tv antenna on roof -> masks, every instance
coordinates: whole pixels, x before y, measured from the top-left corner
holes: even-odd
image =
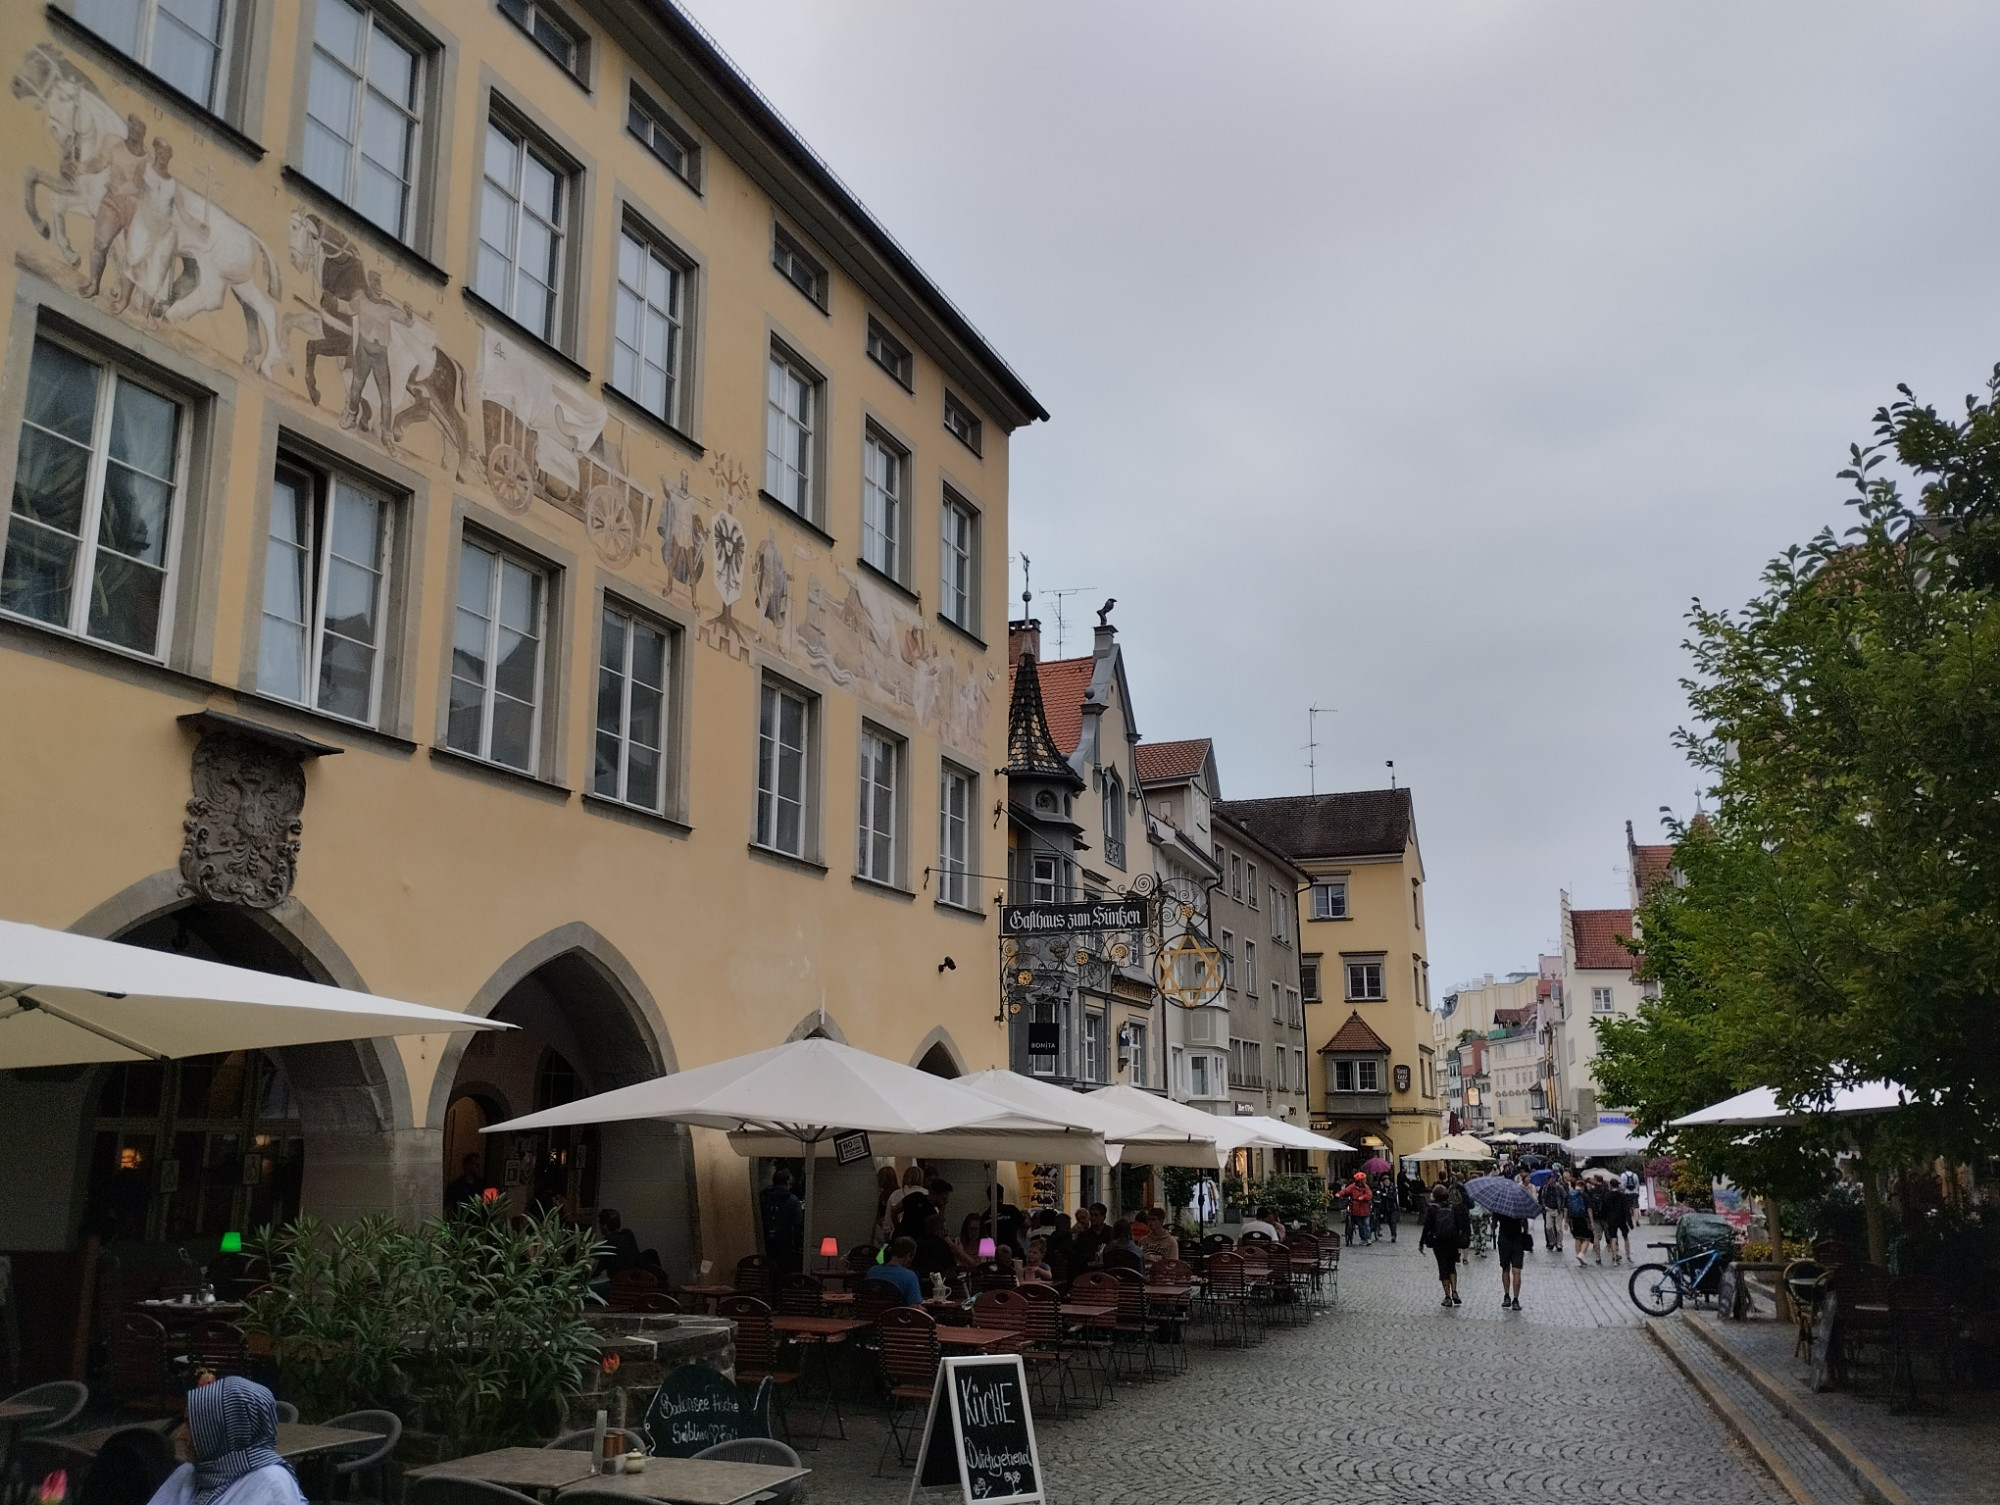
[[[1309,726],[1309,737],[1305,749],[1308,753],[1307,765],[1309,774],[1309,794],[1316,795],[1316,750],[1319,744],[1316,737],[1316,719],[1319,714],[1331,714],[1336,712],[1338,708],[1323,708],[1313,705],[1308,708]]]
[[[1088,585],[1081,587],[1058,588],[1048,590],[1043,593],[1055,599],[1056,639],[1056,658],[1061,659],[1064,655],[1065,629],[1065,598],[1071,595],[1094,591],[1096,587]]]

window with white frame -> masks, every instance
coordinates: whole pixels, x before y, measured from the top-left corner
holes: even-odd
[[[824,266],[806,250],[801,242],[781,226],[774,225],[772,259],[773,266],[802,293],[824,311],[828,302],[828,278]]]
[[[318,0],[314,8],[314,41],[307,96],[302,169],[307,177],[399,240],[411,242],[421,139],[425,52],[374,9],[351,0]]]
[[[810,837],[808,818],[813,743],[814,702],[805,692],[783,682],[768,678],[761,687],[758,742],[755,843],[772,850],[802,858],[807,857]]]
[[[1306,1051],[1302,1048],[1293,1048],[1295,1090],[1305,1091],[1309,1086]]]
[[[1086,1010],[1084,1016],[1082,1074],[1086,1081],[1097,1083],[1106,1082],[1106,1017],[1102,1011]]]
[[[976,802],[976,776],[969,771],[945,761],[941,766],[939,789],[939,897],[944,902],[968,909],[972,904],[973,824]]]
[[[906,498],[909,454],[871,428],[864,436],[863,469],[862,560],[899,583],[905,579],[903,550],[906,538]]]
[[[781,504],[811,521],[815,517],[816,429],[821,381],[781,350],[774,348],[769,359],[767,375],[767,427],[765,491]]]
[[[1191,1098],[1204,1099],[1213,1095],[1211,1091],[1211,1056],[1202,1052],[1192,1052],[1187,1057],[1189,1094]]]
[[[188,415],[183,405],[122,366],[93,359],[44,337],[33,344],[4,557],[0,564],[0,610],[150,657],[160,657],[176,568]]]
[[[561,304],[571,170],[557,159],[553,151],[510,122],[495,116],[487,124],[475,284],[477,294],[548,344],[561,343]]]
[[[1223,978],[1225,986],[1233,990],[1236,985],[1236,954],[1234,933],[1224,929],[1220,934],[1220,949],[1222,957]]]
[[[1028,1015],[1031,1025],[1043,1025],[1042,1035],[1056,1039],[1058,1050],[1031,1052],[1028,1056],[1031,1074],[1039,1076],[1056,1076],[1067,1047],[1067,1030],[1061,1006],[1045,1001],[1034,1001],[1028,1005]]]
[[[1311,886],[1312,913],[1314,920],[1333,920],[1349,918],[1347,887],[1347,880],[1342,878],[1315,881]]]
[[[978,560],[978,512],[947,488],[941,508],[940,613],[946,620],[970,633],[977,633],[976,596]]]
[[[208,111],[223,113],[228,76],[228,51],[236,16],[231,0],[76,0],[74,15],[82,24]]]
[[[1272,1087],[1278,1092],[1287,1092],[1291,1091],[1289,1076],[1289,1054],[1282,1046],[1274,1050]]]
[[[1281,943],[1288,943],[1290,933],[1290,921],[1280,888],[1274,884],[1269,886],[1268,893],[1272,927],[1273,939]]]
[[[1592,1007],[1593,1013],[1609,1013],[1614,1011],[1614,998],[1613,989],[1608,986],[1594,986],[1591,991]]]
[[[1243,943],[1243,985],[1245,990],[1254,995],[1259,990],[1258,969],[1258,954],[1255,940],[1246,936]]]
[[[461,542],[446,744],[456,751],[534,774],[538,767],[548,573],[497,546],[468,536]]]
[[[1258,871],[1257,864],[1253,861],[1247,861],[1245,875],[1245,898],[1249,908],[1257,909],[1260,903]]]
[[[1342,1092],[1377,1092],[1381,1090],[1380,1066],[1378,1061],[1371,1059],[1356,1060],[1335,1060],[1334,1065],[1334,1090]]]
[[[1381,1001],[1385,996],[1383,958],[1346,959],[1345,963],[1346,981],[1346,995],[1349,1001]]]
[[[634,85],[628,100],[627,129],[663,166],[698,192],[700,187],[700,149],[696,138]]]
[[[607,600],[601,616],[593,785],[596,795],[656,813],[664,813],[668,788],[670,686],[673,669],[674,635],[659,623]]]
[[[1321,999],[1321,957],[1317,954],[1301,955],[1300,975],[1301,979],[1301,993],[1304,1001],[1318,1003]]]
[[[900,881],[901,833],[901,791],[905,745],[901,739],[865,722],[861,735],[859,778],[859,807],[857,825],[857,873],[864,878],[884,884],[896,884]]]
[[[1285,1017],[1283,1007],[1283,991],[1281,985],[1275,981],[1270,984],[1271,1010],[1272,1019],[1283,1023]]]
[[[1133,1085],[1150,1086],[1149,1030],[1145,1023],[1134,1020],[1124,1026],[1124,1053],[1127,1058],[1127,1079]]]
[[[1242,861],[1239,854],[1231,853],[1229,857],[1229,885],[1232,898],[1240,902],[1243,897],[1243,878]]]
[[[1176,1096],[1187,1096],[1187,1067],[1186,1052],[1180,1046],[1169,1046],[1169,1075],[1168,1086]]]
[[[377,722],[384,655],[392,505],[383,495],[344,473],[281,456],[275,472],[266,545],[257,676],[259,692],[369,725]]]
[[[615,297],[611,384],[650,412],[677,426],[685,427],[682,368],[686,310],[691,272],[686,263],[655,240],[627,226],[620,233]]]
[[[913,359],[910,351],[882,322],[871,315],[868,319],[865,340],[865,351],[869,358],[906,390],[912,386]]]
[[[560,67],[581,81],[585,75],[586,36],[577,23],[546,0],[498,0],[499,9]]]
[[[1304,1023],[1303,1006],[1300,990],[1287,988],[1287,1006],[1286,1021],[1292,1028],[1302,1028]]]
[[[1030,902],[1039,903],[1059,902],[1065,896],[1061,876],[1061,863],[1055,855],[1040,853],[1032,855],[1030,869]]]
[[[943,422],[947,430],[976,455],[981,452],[983,424],[966,404],[947,391],[944,397]]]

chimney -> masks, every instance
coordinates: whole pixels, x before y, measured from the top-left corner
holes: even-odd
[[[1039,619],[1028,618],[1008,622],[1008,649],[1010,670],[1017,664],[1022,653],[1030,653],[1039,661],[1041,657],[1040,624]]]
[[[1093,648],[1094,656],[1100,659],[1107,657],[1112,651],[1116,636],[1116,629],[1108,620],[1110,610],[1116,602],[1108,600],[1098,614],[1099,619],[1094,631],[1094,639]]]

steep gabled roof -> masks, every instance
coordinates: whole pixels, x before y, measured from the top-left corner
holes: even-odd
[[[1080,789],[1084,785],[1055,741],[1047,718],[1035,656],[1024,651],[1013,666],[1008,728],[1008,763],[1001,771],[1006,777],[1055,778]]]
[[[1390,1047],[1366,1022],[1357,1011],[1352,1011],[1349,1018],[1321,1049],[1321,1053],[1389,1053]]]
[[[1213,744],[1209,737],[1183,740],[1140,744],[1136,750],[1138,774],[1142,782],[1166,781],[1192,778],[1202,772]]]
[[[1632,874],[1635,890],[1642,900],[1648,895],[1655,884],[1668,877],[1674,865],[1674,846],[1663,845],[1635,845],[1631,850]]]
[[[1075,752],[1081,738],[1083,700],[1092,680],[1095,663],[1093,656],[1044,662],[1039,668],[1042,696],[1048,725],[1055,744],[1065,757]]]
[[[1413,834],[1413,805],[1409,788],[1216,802],[1215,809],[1271,847],[1293,858],[1310,859],[1394,855],[1403,852]]]
[[[1635,961],[1633,954],[1620,943],[1619,937],[1630,937],[1634,931],[1632,910],[1581,910],[1571,909],[1570,918],[1577,967],[1581,969],[1630,971]]]

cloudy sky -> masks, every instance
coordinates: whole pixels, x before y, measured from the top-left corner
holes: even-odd
[[[1436,984],[1527,965],[1554,943],[1561,887],[1582,907],[1624,903],[1624,820],[1649,839],[1662,804],[1690,811],[1697,782],[1669,742],[1683,716],[1684,616],[1689,600],[1741,603],[1767,557],[1845,512],[1836,470],[1898,380],[1953,408],[2000,358],[2000,202],[1992,125],[2000,6],[1972,4],[1346,4],[689,0],[694,13],[1013,363],[1054,416],[1013,439],[1012,550],[1032,557],[1037,591],[1068,587],[1069,652],[1087,643],[1091,608],[1114,595],[1142,731],[1151,739],[1213,735],[1228,796],[1303,792],[1307,706],[1320,704],[1320,789],[1406,784],[1416,790]]]

